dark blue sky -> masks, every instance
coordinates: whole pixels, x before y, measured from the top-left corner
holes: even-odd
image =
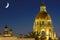
[[[3,32],[3,29],[6,23],[8,26],[10,30],[11,27],[14,31],[14,34],[24,33],[25,34],[32,31],[33,29],[32,30],[33,26],[34,20],[40,9],[41,8],[39,8],[42,2],[42,0],[0,0],[0,32]],[[47,9],[48,13],[52,16],[51,17],[54,27],[54,29],[57,33],[57,35],[60,31],[60,0],[44,0],[47,7]],[[10,4],[9,8],[6,9],[5,7],[7,2],[11,3]]]

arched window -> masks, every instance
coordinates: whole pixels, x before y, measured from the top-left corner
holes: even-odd
[[[41,35],[42,35],[43,38],[46,34],[45,33],[45,31],[42,31]]]
[[[42,21],[42,26],[44,26],[44,21]]]
[[[49,25],[51,25],[49,21],[48,24]]]
[[[40,21],[40,23],[40,28],[42,25]]]
[[[40,22],[40,27],[43,26],[44,26],[44,21]]]

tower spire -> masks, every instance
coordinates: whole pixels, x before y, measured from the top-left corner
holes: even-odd
[[[44,0],[42,0],[42,4],[44,4]]]
[[[44,0],[42,0],[42,3],[40,7],[40,12],[45,11],[43,12],[47,12],[46,9],[46,7],[44,3]]]

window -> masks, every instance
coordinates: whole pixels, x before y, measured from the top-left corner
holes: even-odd
[[[42,21],[42,26],[44,26],[44,21]]]
[[[45,37],[45,31],[42,31],[41,35],[43,36],[41,37]]]
[[[49,25],[51,25],[49,21],[48,24]]]
[[[40,21],[40,28],[42,26]]]
[[[38,26],[38,21],[37,24]]]
[[[40,27],[43,26],[44,26],[44,21],[40,22]]]

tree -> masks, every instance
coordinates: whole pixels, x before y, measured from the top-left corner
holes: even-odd
[[[36,32],[30,32],[28,36],[31,38],[35,38],[35,40],[36,40],[40,39],[38,37],[39,35],[38,31],[36,35]]]

